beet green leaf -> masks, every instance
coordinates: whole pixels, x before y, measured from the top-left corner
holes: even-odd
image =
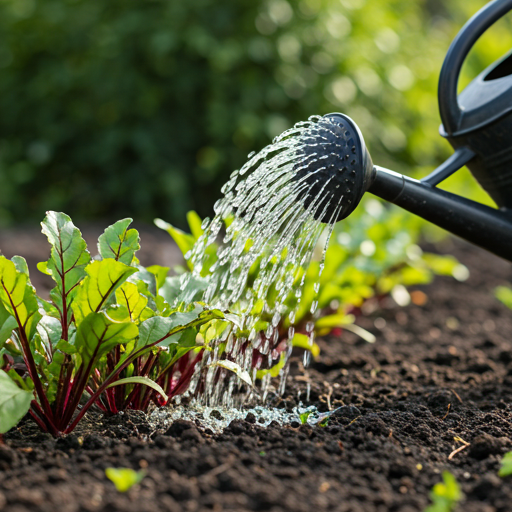
[[[11,335],[13,329],[17,327],[17,323],[16,320],[4,306],[0,301],[0,350]]]
[[[135,284],[131,282],[124,282],[116,291],[116,296],[117,304],[126,308],[126,313],[129,320],[138,323],[154,315],[153,311],[147,307],[148,303],[148,297],[139,292],[139,287]]]
[[[129,276],[137,272],[137,268],[131,267],[113,259],[107,259],[99,261],[94,261],[86,267],[87,277],[83,280],[78,288],[73,305],[73,310],[77,326],[92,312],[98,312],[107,305],[107,302],[116,289],[124,283]]]
[[[160,385],[159,385],[152,380],[146,377],[138,376],[132,376],[134,377],[129,377],[118,380],[107,386],[107,389],[117,386],[129,384],[139,384],[150,387],[156,391],[162,396],[165,401],[167,401],[167,396],[165,392]]]
[[[131,265],[133,261],[135,253],[140,249],[139,236],[138,232],[134,229],[127,229],[132,222],[131,217],[118,221],[114,224],[108,227],[98,239],[98,250],[100,255],[105,259],[114,259],[127,265]]]
[[[68,336],[67,330],[71,320],[71,313],[69,309],[73,301],[77,286],[86,275],[85,268],[91,259],[85,241],[82,237],[79,229],[75,227],[69,216],[62,213],[49,211],[42,223],[42,232],[46,235],[51,246],[51,255],[49,261],[38,263],[38,270],[52,277],[56,283],[56,287],[50,292],[50,297],[59,312],[63,328],[63,336],[66,340]]]
[[[83,365],[91,364],[94,365],[99,359],[103,355],[109,352],[117,345],[123,343],[127,343],[137,337],[138,333],[138,329],[136,325],[130,322],[115,322],[111,320],[103,313],[92,312],[82,321],[78,328],[75,342],[75,346],[79,355],[81,356]]]
[[[0,300],[5,308],[16,320],[18,327],[24,330],[29,341],[34,334],[41,315],[38,311],[38,304],[34,289],[30,283],[26,274],[17,270],[14,263],[3,256],[0,256]]]
[[[145,269],[155,275],[156,283],[156,292],[162,287],[166,280],[170,267],[165,267],[157,265],[153,265]]]
[[[5,433],[18,423],[29,410],[32,399],[34,398],[32,392],[24,390],[18,387],[4,371],[0,369],[0,434]]]

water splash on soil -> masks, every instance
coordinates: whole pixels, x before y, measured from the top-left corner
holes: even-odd
[[[185,420],[194,422],[203,429],[209,429],[215,433],[221,433],[233,420],[245,420],[249,415],[253,415],[256,424],[262,427],[268,427],[272,421],[282,425],[298,426],[302,424],[307,424],[311,426],[322,425],[327,421],[330,416],[336,413],[338,409],[327,412],[319,412],[315,406],[305,407],[301,404],[288,413],[285,409],[269,408],[261,406],[245,409],[231,408],[220,406],[206,406],[194,400],[190,405],[176,405],[165,409],[157,408],[149,416],[148,420],[161,428],[167,426],[178,420]]]

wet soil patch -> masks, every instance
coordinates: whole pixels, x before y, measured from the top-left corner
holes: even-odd
[[[0,447],[0,510],[11,512],[42,511],[55,512],[110,511],[274,511],[405,512],[422,511],[428,503],[428,493],[446,468],[455,474],[466,497],[460,508],[466,512],[507,512],[512,510],[512,480],[497,477],[501,456],[512,447],[512,313],[491,294],[494,287],[512,281],[512,265],[467,245],[458,243],[452,250],[471,271],[471,279],[461,284],[450,278],[437,278],[431,285],[415,288],[426,295],[426,303],[400,308],[389,298],[367,304],[357,323],[377,335],[377,343],[367,344],[350,333],[320,341],[322,353],[306,372],[301,366],[299,353],[294,360],[286,396],[274,399],[274,405],[291,410],[301,401],[325,409],[341,407],[324,428],[296,424],[284,427],[274,423],[263,429],[252,414],[244,421],[234,421],[223,433],[217,434],[181,420],[164,429],[150,424],[140,412],[106,419],[93,412],[76,433],[57,441],[37,431],[29,420],[10,433]],[[103,471],[108,467],[127,467],[145,470],[146,476],[141,483],[124,494],[117,493]],[[417,293],[417,303],[424,303],[425,296]]]

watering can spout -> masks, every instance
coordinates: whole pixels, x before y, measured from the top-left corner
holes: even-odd
[[[466,146],[459,147],[448,160],[422,180],[416,180],[373,164],[362,134],[353,120],[344,114],[334,113],[322,117],[310,128],[305,146],[303,163],[297,171],[297,178],[307,184],[307,193],[300,197],[306,208],[315,201],[326,207],[316,209],[317,219],[329,224],[347,218],[356,208],[366,191],[403,208],[472,243],[512,262],[512,210],[509,206],[511,198],[508,193],[498,197],[496,201],[500,209],[495,209],[437,188],[438,184],[465,165],[471,166],[474,161],[479,159],[478,154]],[[502,197],[507,199],[500,203]]]
[[[367,191],[377,196],[401,207],[466,240],[512,262],[512,212],[506,209],[500,210],[495,209],[437,188],[427,179],[419,181],[380,167],[376,165],[373,170],[373,179]]]

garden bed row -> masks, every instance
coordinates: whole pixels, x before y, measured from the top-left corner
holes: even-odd
[[[430,286],[416,288],[427,297],[401,309],[390,299],[367,304],[358,324],[376,334],[377,342],[370,345],[350,333],[320,342],[322,352],[306,372],[302,367],[300,353],[294,359],[285,397],[274,399],[274,405],[292,410],[301,401],[324,410],[345,405],[329,421],[326,427],[303,425],[260,427],[255,416],[234,423],[219,435],[193,423],[180,421],[165,429],[148,422],[142,413],[134,412],[107,419],[94,411],[73,435],[57,440],[39,432],[29,419],[6,436],[4,445],[0,446],[0,509],[10,512],[40,511],[153,511],[260,510],[305,512],[313,509],[354,512],[421,512],[429,502],[429,492],[446,468],[455,475],[465,495],[465,512],[504,512],[511,509],[512,485],[497,475],[503,453],[512,449],[512,314],[491,294],[494,287],[511,280],[512,272],[510,265],[470,246],[457,244],[456,255],[471,271],[470,279],[463,283],[439,276]],[[124,494],[118,493],[104,474],[107,467],[127,467],[146,472],[142,481]]]

